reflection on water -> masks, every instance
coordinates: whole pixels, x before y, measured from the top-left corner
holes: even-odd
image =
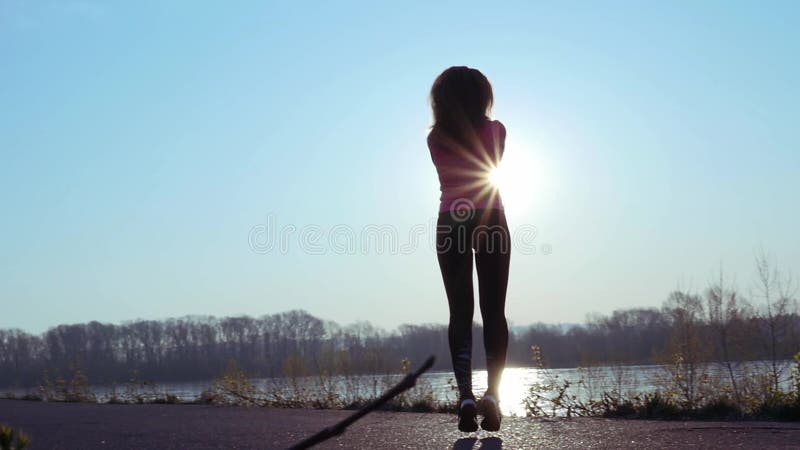
[[[616,389],[621,392],[649,392],[655,390],[654,382],[656,377],[662,373],[660,366],[647,366],[599,367],[584,369],[549,369],[545,371],[533,368],[508,368],[504,371],[500,387],[501,409],[504,415],[526,416],[526,410],[524,401],[533,385],[568,381],[571,385],[570,393],[585,401],[595,398],[599,398],[602,392]],[[476,371],[473,375],[473,385],[475,393],[480,396],[485,390],[487,386],[487,371]]]

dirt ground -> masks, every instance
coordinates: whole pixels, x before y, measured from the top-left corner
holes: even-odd
[[[191,405],[119,405],[47,403],[0,399],[0,422],[22,430],[32,437],[32,449],[262,449],[284,448],[349,415],[347,411],[226,407]],[[550,448],[800,448],[800,424],[776,422],[742,422],[650,421],[582,418],[549,420],[506,417],[500,432],[464,434],[457,431],[455,415],[441,414],[375,412],[355,423],[342,435],[315,447],[322,449],[441,449],[470,450]]]

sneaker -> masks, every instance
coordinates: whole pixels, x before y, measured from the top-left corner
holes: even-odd
[[[478,430],[477,414],[477,410],[475,401],[471,399],[466,399],[461,402],[458,413],[459,418],[458,429],[463,432],[474,432]]]
[[[484,417],[481,423],[481,428],[487,431],[499,431],[502,417],[497,400],[493,395],[485,395],[481,400],[481,413]]]

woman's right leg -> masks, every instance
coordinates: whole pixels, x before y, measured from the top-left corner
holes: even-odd
[[[510,263],[510,236],[504,212],[500,210],[490,210],[482,224],[475,230],[476,246],[475,259],[479,285],[479,300],[484,328],[484,344],[486,355],[488,378],[488,386],[487,393],[497,397],[501,377],[505,365],[508,342],[508,329],[505,313],[505,305]]]
[[[500,380],[505,364],[508,341],[508,329],[504,311],[510,259],[510,238],[504,213],[500,210],[488,210],[481,218],[481,225],[476,228],[474,236],[475,240],[475,255],[479,286],[480,305],[484,328],[484,343],[486,355],[488,378],[488,388],[482,400],[481,410],[484,416],[481,426],[486,431],[499,431],[502,416],[497,402]]]
[[[474,311],[474,297],[472,281],[473,258],[472,249],[467,240],[468,225],[450,220],[446,215],[442,215],[439,220],[437,232],[437,255],[448,301],[450,314],[448,332],[449,344],[454,373],[459,391],[460,400],[473,399],[471,358],[472,348],[472,323]]]

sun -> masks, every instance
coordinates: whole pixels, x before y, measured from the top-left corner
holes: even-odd
[[[534,161],[519,149],[506,152],[501,163],[489,172],[488,178],[491,183],[498,188],[505,207],[508,213],[516,214],[524,212],[542,195],[545,178],[541,165]]]
[[[489,181],[495,186],[499,188],[502,181],[502,174],[499,168],[497,167],[496,167],[490,170],[488,177]]]

